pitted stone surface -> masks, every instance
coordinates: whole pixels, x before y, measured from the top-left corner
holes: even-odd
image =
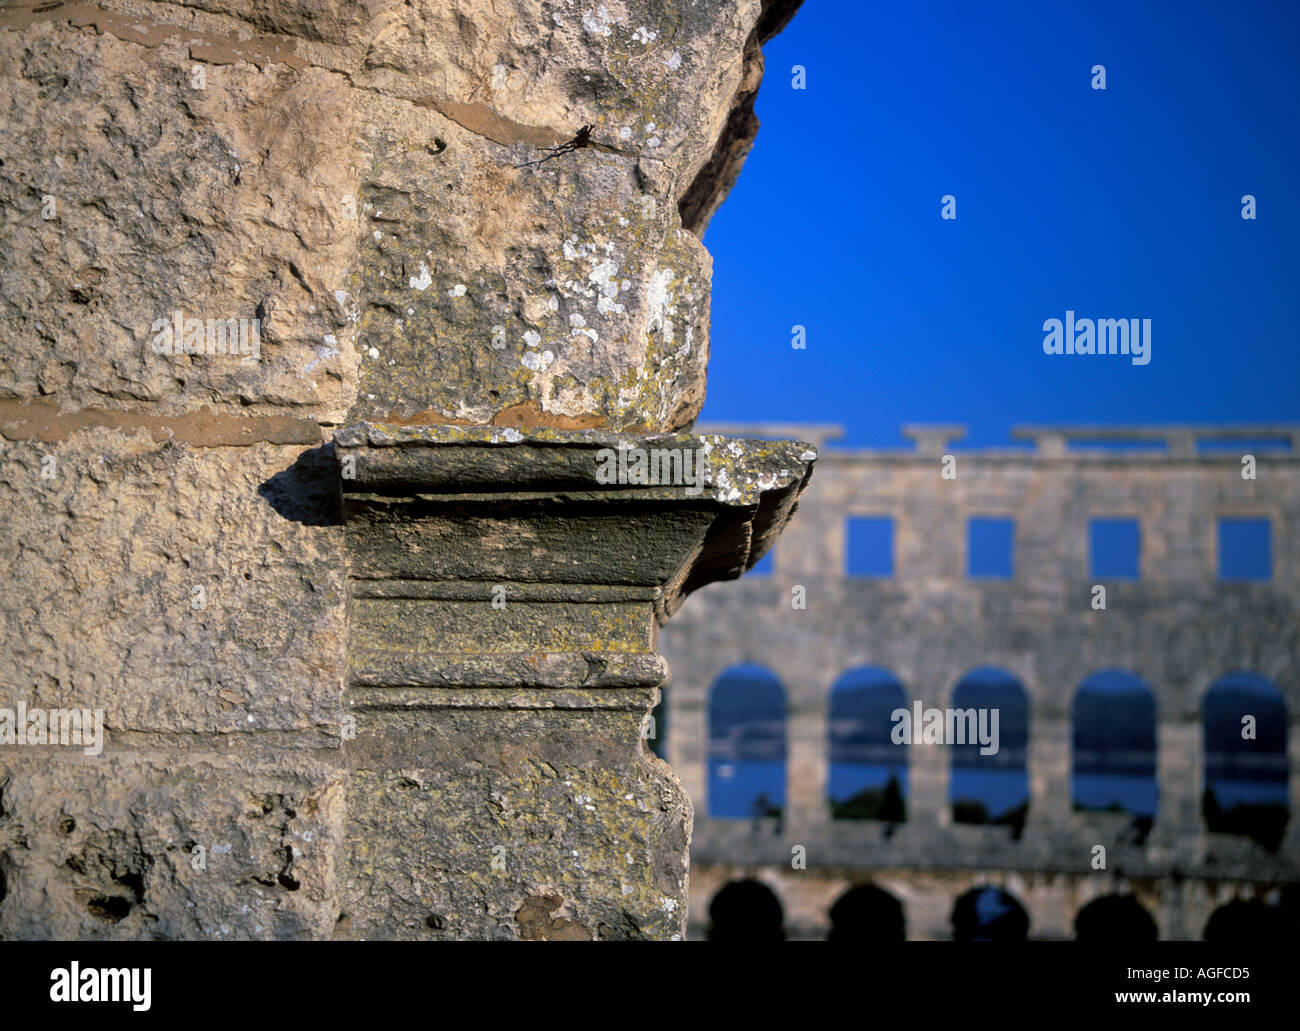
[[[453,423],[661,430],[688,426],[702,405],[708,353],[709,255],[680,218],[678,206],[716,152],[733,104],[752,98],[759,1],[523,0],[505,7],[482,0],[345,3],[154,3],[106,0],[100,5],[17,3],[0,11],[0,52],[9,134],[0,171],[5,266],[0,272],[0,396],[56,398],[62,406],[149,403],[171,412],[207,405],[248,415],[286,409],[329,423],[361,417]],[[179,320],[260,320],[258,359],[154,353],[160,326]],[[702,178],[690,203],[715,205],[735,176]],[[590,124],[592,146],[547,157]]]
[[[724,123],[753,87],[759,0],[365,0],[104,0],[91,4],[20,0],[0,7],[0,345],[0,502],[7,520],[0,706],[102,707],[106,742],[100,757],[0,743],[0,937],[347,937],[367,926],[460,936],[669,937],[682,931],[684,888],[689,809],[668,769],[640,753],[639,725],[667,671],[652,642],[674,599],[712,577],[737,575],[787,520],[808,459],[771,451],[745,480],[717,441],[720,485],[663,523],[692,545],[715,532],[714,563],[691,565],[694,582],[645,587],[674,564],[653,549],[665,535],[631,530],[611,582],[510,584],[519,608],[504,619],[441,582],[399,583],[386,610],[383,580],[369,580],[361,615],[401,620],[401,632],[350,641],[353,561],[344,542],[339,456],[386,469],[376,512],[405,480],[435,493],[497,491],[409,571],[493,577],[511,561],[520,573],[599,566],[599,545],[562,532],[579,499],[507,556],[466,567],[459,549],[510,501],[575,483],[543,483],[582,457],[473,449],[483,433],[511,446],[572,430],[672,432],[688,426],[704,399],[710,259],[679,210],[713,205],[730,184],[705,168],[733,151]],[[425,832],[452,856],[438,909],[383,925],[384,899],[406,883],[398,868],[344,870],[348,799],[351,834],[399,833],[416,857]],[[502,746],[509,769],[448,768],[438,754],[400,757],[432,787],[405,825],[383,807],[406,789],[388,770],[350,784],[359,756],[393,757],[404,739],[383,721],[419,712],[464,756]],[[510,786],[519,882],[482,895],[466,849],[428,820],[495,821],[487,784]],[[566,756],[601,818],[581,805],[563,840],[582,862],[560,872],[547,830],[564,809],[546,740],[575,743]],[[356,418],[412,423],[414,435],[467,423],[436,479],[398,426],[334,446],[332,429]],[[426,589],[445,626],[412,627],[411,598]],[[222,847],[201,878],[180,850],[190,841]],[[194,353],[244,326],[249,353]],[[623,500],[644,507],[676,496],[630,486]],[[591,146],[554,153],[589,123]],[[442,684],[437,718],[428,706],[430,680]],[[536,788],[539,817],[530,823],[524,799]],[[371,462],[385,449],[411,461]]]

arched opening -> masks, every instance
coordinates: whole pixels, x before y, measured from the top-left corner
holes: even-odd
[[[718,818],[780,819],[785,804],[786,774],[785,691],[776,676],[759,665],[740,665],[723,672],[715,682],[710,693],[709,726],[708,808],[710,816]]]
[[[1289,814],[1286,708],[1280,692],[1271,682],[1250,672],[1234,672],[1218,679],[1207,691],[1202,703],[1205,752],[1205,782],[1203,788],[1203,811],[1208,831],[1246,835],[1275,852],[1283,839]]]
[[[892,741],[892,712],[907,705],[903,685],[887,670],[867,666],[844,673],[831,689],[828,722],[829,757],[828,793],[832,819],[870,819],[899,823],[906,819],[907,771],[907,744]]]
[[[1029,722],[1028,696],[1016,677],[1002,670],[983,668],[970,671],[954,688],[951,708],[945,715],[947,724],[965,729],[965,743],[953,743],[950,726],[944,739],[951,744],[952,763],[949,788],[953,822],[1012,826],[1017,838],[1023,829],[1029,806],[1029,787],[1026,763]],[[972,738],[971,728],[990,731],[991,745]]]
[[[1027,938],[1029,923],[1028,913],[1012,895],[999,889],[987,886],[972,889],[960,897],[955,904],[952,915],[953,937],[955,941],[1022,941]]]
[[[779,901],[769,888],[754,879],[729,882],[714,895],[709,908],[710,925],[708,939],[720,941],[782,941],[785,937],[782,908]]]
[[[1155,921],[1133,895],[1109,895],[1095,899],[1080,909],[1075,919],[1076,939],[1080,941],[1142,942],[1159,940]]]
[[[902,903],[890,893],[869,883],[853,887],[840,896],[830,910],[831,928],[827,940],[850,942],[900,942],[906,940],[905,917]]]
[[[1224,943],[1277,944],[1291,944],[1293,932],[1283,907],[1276,905],[1270,905],[1259,899],[1246,900],[1235,900],[1217,908],[1211,915],[1204,929],[1203,937],[1206,942]]]
[[[1074,810],[1131,813],[1140,839],[1145,839],[1157,812],[1158,788],[1156,769],[1156,715],[1154,695],[1143,681],[1131,673],[1117,669],[1095,673],[1079,685],[1072,706],[1073,743],[1072,802]]]

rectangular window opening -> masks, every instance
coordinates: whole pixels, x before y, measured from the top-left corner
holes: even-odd
[[[986,578],[1009,579],[1014,576],[1014,520],[1007,517],[972,517],[968,520],[967,549],[968,575],[973,578]]]
[[[1118,517],[1091,519],[1089,527],[1089,547],[1091,576],[1096,579],[1138,579],[1140,566],[1140,526],[1137,518]]]
[[[888,516],[850,517],[847,521],[847,574],[851,577],[893,577],[894,570],[893,518]]]
[[[1218,578],[1223,581],[1267,581],[1271,579],[1272,566],[1270,521],[1265,517],[1220,517],[1218,521]]]

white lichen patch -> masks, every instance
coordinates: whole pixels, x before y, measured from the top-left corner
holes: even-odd
[[[694,326],[687,324],[685,328],[685,338],[683,344],[670,356],[672,360],[682,361],[689,355],[692,348]]]
[[[540,354],[533,352],[526,352],[520,359],[523,366],[535,372],[541,372],[548,368],[554,361],[554,355],[549,349]]]
[[[467,289],[465,285],[458,283],[446,292],[449,298],[458,298],[466,295]]]
[[[616,301],[620,287],[616,277],[619,271],[619,265],[609,257],[593,266],[586,279],[598,290],[597,307],[598,313],[606,316],[614,313],[623,314],[626,306]]]
[[[679,52],[674,51],[665,62],[666,67],[671,71],[679,71],[681,64],[681,56]]]
[[[409,284],[411,288],[422,292],[428,288],[432,283],[432,279],[426,265],[422,261],[419,265],[419,277],[410,277]]]
[[[658,33],[644,26],[640,26],[633,32],[633,39],[644,44],[648,45],[653,42],[657,37]]]
[[[579,243],[577,235],[571,235],[562,242],[562,253],[566,260],[575,261],[592,256],[596,251],[596,245],[592,242]]]
[[[587,327],[586,319],[580,313],[574,312],[569,315],[569,321],[571,328],[571,335],[582,335],[588,337],[594,344],[599,339],[597,331],[592,328]]]
[[[743,496],[743,492],[736,486],[731,483],[728,469],[724,466],[717,469],[714,481],[718,488],[718,498],[725,502],[737,501]]]
[[[594,10],[583,14],[581,19],[584,30],[591,35],[604,36],[610,36],[614,20],[609,14],[606,6],[602,4]]]
[[[508,71],[504,65],[498,64],[493,67],[490,85],[493,90],[499,90],[505,88],[507,81]]]
[[[674,327],[672,317],[676,313],[671,286],[674,276],[673,269],[657,269],[652,276],[647,292],[647,304],[649,312],[648,333],[660,332],[665,343],[671,344],[674,340]]]
[[[328,334],[323,336],[323,343],[316,348],[316,357],[304,366],[302,372],[309,373],[321,362],[339,354],[338,340],[334,335]]]

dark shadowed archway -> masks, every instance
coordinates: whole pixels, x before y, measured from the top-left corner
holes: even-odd
[[[1268,904],[1259,899],[1245,900],[1238,899],[1225,904],[1214,911],[1207,922],[1203,935],[1205,941],[1219,943],[1242,943],[1278,945],[1293,945],[1294,929],[1290,926],[1282,907]]]
[[[991,887],[972,888],[955,902],[952,915],[953,937],[955,941],[1022,941],[1027,938],[1029,923],[1028,914],[1016,899],[1007,892]]]
[[[906,940],[905,916],[902,903],[890,893],[870,883],[853,887],[841,895],[830,910],[831,928],[827,940],[845,942],[900,942]]]
[[[708,936],[710,940],[725,941],[781,941],[785,938],[782,907],[773,892],[758,881],[748,879],[728,883],[714,895],[709,908],[710,925]]]
[[[1133,895],[1109,895],[1095,899],[1083,907],[1076,916],[1075,923],[1076,940],[1098,942],[1138,942],[1159,940],[1155,921]]]

